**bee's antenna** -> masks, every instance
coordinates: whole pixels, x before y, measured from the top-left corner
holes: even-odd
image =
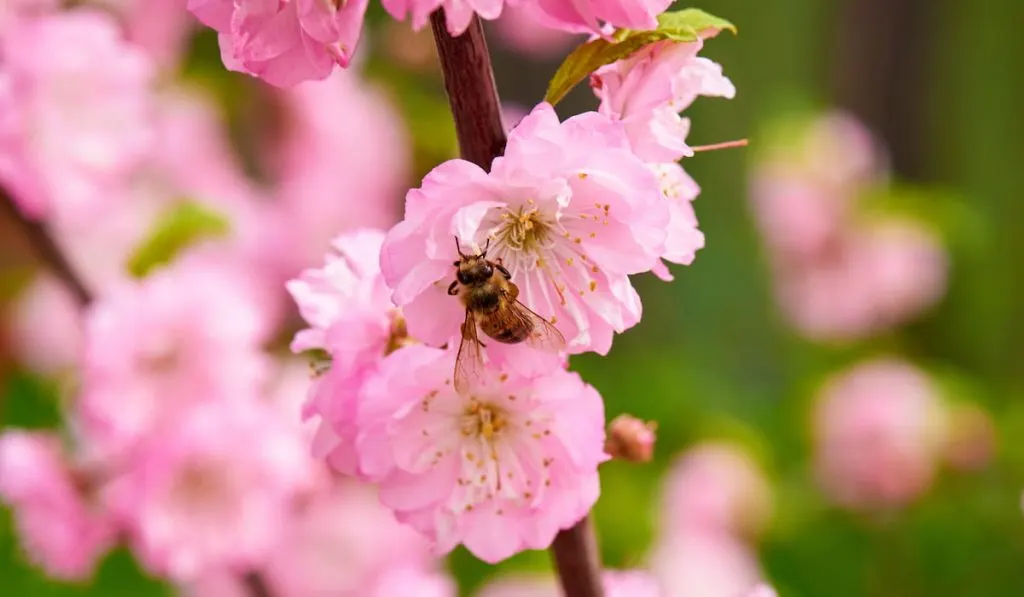
[[[481,257],[486,257],[489,247],[491,241],[491,237],[488,237],[485,244],[484,248],[481,254]]]
[[[457,236],[454,237],[458,254],[460,257],[464,258],[467,256],[461,252],[461,245],[459,240]]]

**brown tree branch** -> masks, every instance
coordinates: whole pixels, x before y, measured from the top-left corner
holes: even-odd
[[[77,302],[84,307],[92,302],[93,296],[83,281],[76,273],[45,227],[41,223],[26,217],[14,203],[8,192],[0,187],[0,200],[8,214],[19,224],[37,255],[66,286],[72,293]]]
[[[245,587],[247,594],[253,597],[271,597],[271,593],[262,575],[256,572],[252,572],[245,574],[242,578],[242,582]]]
[[[489,171],[492,160],[503,153],[506,141],[499,100],[495,85],[490,57],[480,20],[474,16],[467,30],[459,37],[452,37],[446,29],[444,9],[439,9],[431,15],[431,24],[439,57],[442,67],[445,85],[453,115],[461,156]]]
[[[475,15],[466,32],[457,37],[452,37],[447,30],[444,10],[440,9],[431,14],[431,23],[459,142],[461,157],[489,171],[492,160],[503,153],[506,141],[499,100],[494,81],[492,66],[481,23]],[[600,560],[593,528],[587,516],[575,526],[558,534],[551,548],[562,587],[567,597],[604,597]]]
[[[568,597],[604,597],[604,590],[601,576],[600,557],[592,521],[588,515],[572,528],[559,532],[551,548],[563,592]]]

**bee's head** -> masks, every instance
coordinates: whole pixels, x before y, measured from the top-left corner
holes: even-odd
[[[456,240],[456,246],[460,259],[453,264],[457,267],[456,277],[459,283],[465,285],[470,285],[482,283],[490,279],[494,273],[493,266],[486,260],[487,251],[489,247],[490,239],[489,238],[482,252],[477,255],[467,255],[462,252],[457,237]]]

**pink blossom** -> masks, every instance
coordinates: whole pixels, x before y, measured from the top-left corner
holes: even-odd
[[[42,14],[53,11],[59,4],[58,0],[5,0],[3,5],[0,9],[0,37],[4,36],[7,29],[11,23],[22,18],[32,18]]]
[[[567,340],[569,352],[609,352],[613,335],[638,323],[642,307],[628,275],[652,270],[663,253],[669,214],[652,171],[630,151],[622,127],[608,118],[591,111],[560,123],[550,105],[542,103],[511,132],[504,156],[495,159],[489,174],[467,161],[451,160],[434,169],[407,197],[405,220],[391,230],[382,248],[381,266],[396,304],[403,308],[412,336],[431,345],[442,345],[456,336],[466,313],[460,301],[445,292],[456,274],[452,263],[460,258],[456,249],[471,253],[489,247],[488,259],[503,262],[520,291],[519,301],[557,326]]]
[[[249,399],[261,387],[266,369],[265,357],[259,350],[268,333],[266,312],[247,272],[218,263],[199,250],[183,257],[171,267],[157,270],[142,281],[121,283],[91,307],[87,316],[82,394],[74,408],[89,448],[104,456],[127,450],[159,426],[169,425],[177,413],[191,404],[209,401]]]
[[[388,582],[410,582],[416,574],[428,585],[432,582],[427,576],[435,571],[438,563],[429,556],[429,544],[414,531],[398,523],[390,511],[381,506],[374,490],[350,481],[341,482],[324,479],[316,492],[294,517],[284,537],[267,564],[265,576],[275,595],[283,597],[302,597],[326,595],[341,597],[356,597],[367,593],[387,595],[381,591]],[[389,581],[384,580],[393,572],[396,576]]]
[[[257,401],[221,401],[197,404],[172,424],[166,422],[148,436],[145,442],[120,463],[121,475],[113,480],[103,496],[111,509],[129,529],[134,553],[150,571],[180,581],[194,580],[209,572],[226,568],[240,573],[262,565],[282,539],[296,497],[310,485],[312,468],[302,440],[288,423],[279,418],[275,410]]]
[[[368,0],[285,0],[188,0],[188,9],[203,23],[218,31],[223,62],[228,69],[256,76],[274,86],[287,87],[309,80],[321,80],[328,77],[337,65],[347,68],[358,43]]]
[[[705,237],[698,227],[698,222],[692,203],[700,192],[699,186],[676,161],[650,165],[658,179],[662,195],[667,202],[670,216],[662,259],[676,264],[689,265],[695,259],[697,251],[704,247]],[[674,278],[663,263],[658,263],[652,271],[660,278],[669,282]]]
[[[936,389],[928,377],[910,364],[895,360],[884,359],[864,362],[829,379],[821,389],[814,415],[816,455],[815,466],[821,484],[830,498],[841,505],[858,508],[871,508],[902,505],[921,495],[931,483],[944,442],[947,418]]]
[[[446,26],[450,34],[457,36],[462,34],[467,28],[474,14],[485,20],[495,20],[501,15],[505,0],[382,0],[382,4],[391,16],[398,20],[404,20],[411,14],[412,28],[417,31],[426,25],[431,14],[439,8],[444,8],[446,19]]]
[[[755,170],[751,198],[756,220],[775,259],[787,263],[810,260],[828,250],[831,243],[854,223],[857,216],[858,197],[868,186],[883,183],[886,175],[882,150],[869,131],[855,119],[842,113],[832,112],[815,119],[799,134],[797,143],[785,146],[781,143],[771,149],[772,156]]]
[[[455,352],[414,345],[393,352],[366,383],[360,398],[357,445],[361,474],[380,483],[382,503],[395,511],[398,518],[432,540],[438,553],[447,553],[461,542],[480,559],[494,563],[525,549],[548,548],[558,530],[572,526],[587,513],[599,495],[598,464],[604,460],[603,404],[597,392],[576,375],[560,369],[532,378],[495,368],[464,395],[456,393],[451,382]]]
[[[303,269],[319,263],[334,237],[341,231],[364,227],[388,228],[399,219],[401,195],[408,189],[412,158],[408,133],[399,113],[381,90],[369,84],[353,71],[338,71],[324,82],[310,82],[281,92],[279,98],[282,105],[282,138],[272,140],[267,162],[275,180],[273,216],[263,241],[266,247],[270,235],[274,254],[267,256],[275,275],[279,275],[282,283]]]
[[[360,230],[337,238],[333,243],[338,255],[328,255],[325,265],[319,269],[304,271],[299,278],[289,281],[287,287],[309,327],[297,333],[290,348],[297,353],[312,349],[323,349],[331,355],[331,366],[314,383],[303,411],[306,417],[319,416],[320,424],[313,445],[314,456],[327,459],[338,470],[352,475],[356,467],[354,449],[357,395],[366,377],[399,339],[393,338],[400,316],[392,304],[378,265],[383,233],[372,230]]]
[[[546,576],[524,575],[514,575],[501,578],[488,584],[478,593],[476,597],[560,597],[562,593],[554,579]],[[623,571],[606,569],[603,573],[603,581],[606,597],[660,597],[666,594],[661,591],[657,583],[648,573],[634,570]]]
[[[89,577],[98,561],[113,544],[115,530],[109,519],[91,505],[61,455],[60,438],[44,433],[10,430],[0,435],[0,496],[13,510],[15,523],[22,542],[31,560],[44,568],[48,575],[65,580],[81,580]]]
[[[600,35],[607,33],[601,25],[606,24],[621,28],[640,30],[654,29],[657,25],[656,17],[672,4],[671,0],[538,0],[534,8],[539,19],[548,26],[574,33],[590,33]]]
[[[141,48],[158,64],[163,67],[175,67],[185,53],[194,22],[185,9],[186,0],[92,0],[92,4],[104,6],[116,12],[124,22],[128,37],[132,43]]]
[[[762,583],[756,586],[746,597],[778,597],[777,592],[769,585]]]
[[[657,544],[651,556],[652,573],[657,579],[665,595],[692,597],[740,597],[748,595],[762,580],[755,552],[740,540],[727,534],[713,533],[691,533],[663,537]]]
[[[583,41],[580,36],[548,26],[537,14],[535,7],[529,4],[518,4],[506,7],[494,26],[495,37],[506,46],[525,56],[541,59],[549,58],[565,53],[576,43]]]
[[[390,597],[402,595],[421,597],[456,597],[458,593],[456,583],[444,573],[433,570],[424,570],[416,568],[396,568],[387,571],[381,576],[368,593],[359,593],[359,595],[368,595],[372,597]]]
[[[23,211],[30,217],[90,219],[143,156],[151,143],[149,104],[152,68],[145,56],[122,40],[116,23],[106,14],[84,10],[72,10],[34,19],[16,20],[0,39],[4,59],[0,74],[0,179]]]
[[[47,374],[55,374],[69,371],[79,364],[83,340],[81,310],[74,297],[63,282],[48,274],[42,274],[37,276],[18,297],[11,307],[7,333],[21,363],[36,371]]]
[[[793,268],[779,270],[778,291],[783,311],[803,334],[816,340],[841,340],[856,339],[905,322],[936,303],[946,293],[948,258],[935,233],[910,220],[881,219],[876,222],[850,232],[816,261]]]
[[[688,108],[698,96],[735,97],[735,87],[722,73],[721,65],[697,56],[704,42],[699,41],[683,43],[664,41],[650,45],[626,59],[601,67],[592,75],[591,86],[601,102],[599,112],[624,123],[633,150],[644,160],[657,163],[674,161],[694,154],[685,141],[691,125],[689,119],[681,117],[679,112]],[[707,38],[718,34],[718,30],[706,30],[701,33]]]
[[[735,446],[724,443],[706,443],[690,449],[674,464],[666,479],[663,494],[663,507],[666,533],[685,534],[701,533],[752,536],[765,528],[771,513],[772,506],[770,485],[758,466],[747,453]]]

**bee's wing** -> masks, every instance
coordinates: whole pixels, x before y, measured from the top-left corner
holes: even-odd
[[[510,293],[506,291],[504,296],[508,301],[508,314],[519,319],[532,331],[525,341],[528,346],[547,352],[558,352],[566,349],[566,342],[563,334],[548,321],[521,303]]]
[[[455,364],[454,383],[456,391],[463,393],[468,391],[473,386],[473,382],[483,376],[485,368],[481,346],[477,336],[477,323],[473,312],[467,308],[462,331],[462,337]]]

